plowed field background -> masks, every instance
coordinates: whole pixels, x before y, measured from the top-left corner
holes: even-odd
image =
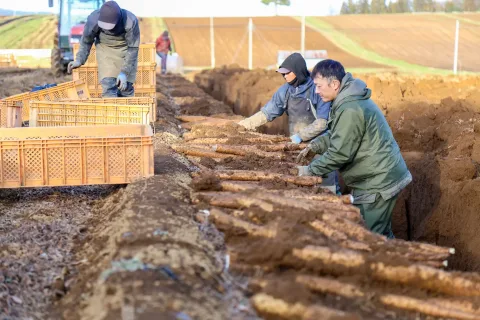
[[[410,63],[434,68],[453,69],[455,29],[456,19],[460,19],[458,69],[464,71],[480,71],[480,63],[476,53],[480,39],[480,15],[474,14],[450,15],[439,14],[411,15],[367,15],[324,17],[314,19],[328,23],[336,32],[340,32],[359,44],[363,48],[392,59],[402,60]],[[322,26],[322,31],[329,32],[328,27]]]
[[[52,47],[57,26],[56,25],[57,20],[55,15],[39,15],[37,16],[26,16],[14,17],[10,16],[6,17],[0,17],[0,49],[46,49]]]
[[[300,42],[301,26],[299,21],[289,17],[261,17],[253,19],[254,28],[253,35],[253,67],[270,67],[276,64],[278,50],[300,50]],[[183,57],[185,66],[210,66],[210,25],[209,18],[164,18],[165,22],[175,42],[177,52]],[[216,66],[237,64],[243,67],[248,67],[248,18],[215,18],[214,22]],[[382,65],[360,59],[340,49],[333,43],[311,28],[306,28],[306,50],[321,49],[326,49],[330,58],[341,61],[347,68],[382,68]]]

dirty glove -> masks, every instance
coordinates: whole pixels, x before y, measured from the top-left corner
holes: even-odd
[[[261,111],[259,111],[253,115],[237,123],[242,126],[243,126],[248,130],[253,130],[262,125],[268,122],[266,115]]]
[[[73,61],[69,62],[68,66],[67,67],[67,73],[70,74],[71,74],[73,69],[79,68],[82,64],[78,61],[74,60],[76,61]]]
[[[309,167],[307,166],[297,166],[298,172],[298,176],[311,176],[313,175],[309,169]]]
[[[118,87],[120,91],[122,91],[126,90],[127,86],[127,77],[125,73],[122,72],[118,75],[117,80],[117,87]]]
[[[299,163],[305,160],[309,155],[312,151],[312,147],[310,143],[309,145],[302,150],[298,155],[296,159],[296,163]]]
[[[301,137],[297,134],[293,135],[290,138],[292,143],[296,144],[300,144],[302,141]]]

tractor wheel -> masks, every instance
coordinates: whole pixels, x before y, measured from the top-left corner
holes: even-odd
[[[51,60],[51,67],[53,74],[57,77],[64,75],[66,70],[65,69],[61,62],[62,59],[60,49],[56,47],[57,48],[52,49]]]

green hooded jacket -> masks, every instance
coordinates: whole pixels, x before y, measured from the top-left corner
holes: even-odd
[[[379,192],[386,201],[396,195],[412,181],[412,177],[401,154],[390,128],[383,114],[374,102],[370,99],[371,91],[362,80],[353,78],[348,72],[342,80],[339,94],[332,103],[328,125],[328,133],[315,139],[311,142],[312,150],[321,155],[309,165],[309,169],[314,175],[322,176],[336,170],[340,171],[346,185],[352,188],[354,197],[362,198],[370,198]],[[370,199],[365,199],[367,204]]]

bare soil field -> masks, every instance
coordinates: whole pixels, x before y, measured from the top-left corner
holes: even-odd
[[[400,60],[415,64],[436,68],[449,69],[453,68],[455,30],[455,17],[436,14],[417,14],[411,15],[391,14],[389,15],[365,15],[325,17],[317,18],[327,22],[336,30],[345,33],[348,37],[357,42],[364,48],[389,58]],[[480,64],[475,53],[477,45],[480,40],[480,25],[461,21],[459,44],[458,69],[465,71],[480,71]],[[474,19],[475,15],[466,14],[457,16]]]
[[[468,76],[458,78],[448,77],[418,77],[387,74],[383,75],[359,75],[373,91],[373,99],[385,114],[414,177],[414,181],[402,194],[396,206],[394,229],[397,237],[412,240],[422,240],[441,245],[452,246],[458,249],[457,253],[451,264],[452,268],[480,272],[480,256],[475,252],[480,240],[475,227],[480,222],[477,212],[479,195],[477,189],[480,182],[478,178],[478,170],[480,162],[478,142],[479,138],[477,124],[480,118],[480,97],[477,91],[480,77]],[[280,76],[273,71],[251,71],[223,68],[196,74],[195,82],[207,92],[233,106],[235,112],[247,116],[253,114],[270,99],[272,95],[283,82]],[[273,134],[287,132],[287,118],[274,120],[261,130]],[[249,87],[248,91],[243,89]]]
[[[253,34],[253,68],[262,68],[277,65],[277,50],[300,50],[300,23],[295,19],[288,17],[257,17],[252,19],[255,27]],[[210,31],[208,18],[164,18],[175,42],[177,52],[184,60],[184,66],[210,66]],[[216,66],[236,64],[243,67],[248,67],[248,18],[215,18],[214,22]],[[306,50],[321,49],[326,49],[330,58],[342,61],[347,67],[359,67],[370,68],[382,66],[375,63],[359,59],[340,49],[311,28],[306,29]]]
[[[461,214],[452,197],[439,197],[432,185],[455,194],[455,199],[476,207],[473,195],[462,190],[476,190],[469,162],[458,159],[465,149],[460,142],[473,141],[471,149],[475,151],[476,113],[467,102],[444,100],[441,105],[431,103],[419,109],[386,109],[391,124],[411,165],[418,160],[418,169],[412,169],[419,182],[399,201],[410,209],[397,209],[396,233],[403,237],[400,227],[411,226],[403,220],[410,217],[421,221],[408,238],[421,238],[444,246],[401,240],[390,241],[365,229],[358,210],[350,204],[349,196],[338,197],[318,188],[319,178],[297,177],[294,160],[300,149],[288,144],[286,136],[247,132],[235,123],[243,117],[234,114],[231,107],[212,98],[194,84],[179,76],[167,75],[157,77],[158,118],[155,124],[155,176],[126,186],[2,190],[0,210],[0,316],[7,319],[99,319],[429,319],[441,318],[474,319],[480,315],[480,278],[479,274],[444,270],[447,264],[457,270],[477,270],[478,259],[471,255],[476,239],[471,231],[477,226],[474,210]],[[30,72],[10,70],[8,76],[16,79],[8,90],[9,82],[3,82],[2,96],[31,89],[35,81],[49,83],[56,81],[48,71],[36,70]],[[439,167],[439,171],[423,169],[430,163]],[[418,216],[412,216],[412,208],[419,208]],[[392,88],[392,82],[377,87]],[[436,198],[440,204],[430,211]],[[454,235],[454,240],[446,236],[447,230]],[[453,166],[459,160],[462,166]]]
[[[166,27],[162,18],[154,17],[139,17],[139,22],[141,33],[141,43],[154,43],[159,35],[164,31]]]

